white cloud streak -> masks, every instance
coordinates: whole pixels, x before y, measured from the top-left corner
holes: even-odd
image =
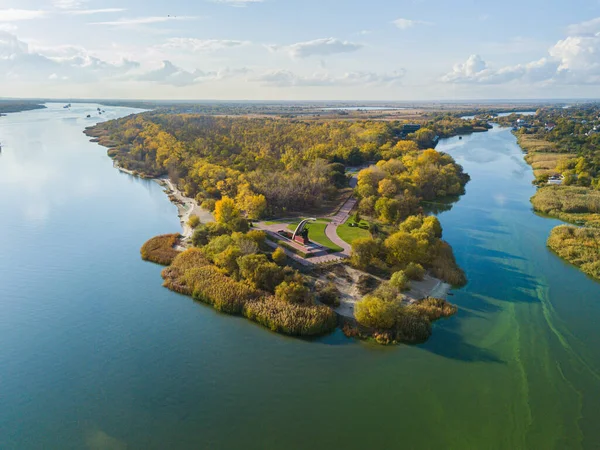
[[[430,22],[419,20],[414,20],[403,18],[398,18],[392,22],[396,27],[402,30],[405,30],[413,27],[419,25],[434,25]]]
[[[131,26],[144,25],[168,22],[173,21],[194,20],[199,18],[196,16],[148,16],[150,17],[127,18],[122,18],[114,21],[94,22],[89,25],[117,26],[116,27],[122,26],[124,27]]]
[[[0,22],[9,22],[29,20],[37,19],[45,17],[47,14],[47,12],[43,10],[37,10],[15,9],[0,9]]]

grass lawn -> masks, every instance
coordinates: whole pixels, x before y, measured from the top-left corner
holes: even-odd
[[[309,231],[309,239],[329,249],[334,252],[339,252],[343,250],[343,249],[335,244],[327,237],[325,233],[325,229],[327,225],[330,220],[327,221],[323,220],[319,220],[315,222],[311,222],[306,226]],[[293,232],[296,228],[300,221],[296,221],[296,223],[291,223],[287,228]]]
[[[361,227],[351,227],[349,223],[353,223],[350,218],[347,222],[337,228],[337,233],[340,238],[346,242],[350,244],[357,239],[364,238],[368,238],[372,236],[368,230],[369,223],[363,220],[359,223]]]

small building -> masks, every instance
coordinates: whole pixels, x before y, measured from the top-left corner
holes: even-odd
[[[547,185],[562,185],[564,177],[563,175],[551,175],[548,180]]]
[[[548,132],[552,131],[556,126],[556,124],[552,123],[546,123],[545,126],[545,130]]]

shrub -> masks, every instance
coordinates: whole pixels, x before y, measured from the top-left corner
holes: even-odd
[[[584,272],[600,280],[600,230],[589,228],[581,228],[565,225],[553,228],[546,244],[561,257],[578,267]]]
[[[318,291],[318,295],[319,301],[327,305],[336,307],[340,305],[340,300],[341,294],[335,283],[330,282],[322,286]]]
[[[201,208],[213,212],[215,209],[216,204],[216,200],[214,199],[205,199],[201,204]]]
[[[254,240],[259,247],[263,247],[265,243],[266,239],[266,234],[264,231],[260,230],[250,230],[250,231],[246,233],[246,237],[250,239]]]
[[[433,298],[430,297],[419,301],[407,307],[407,310],[412,311],[420,315],[428,318],[428,320],[432,322],[443,317],[449,317],[453,315],[457,312],[457,307],[443,299]]]
[[[289,303],[300,304],[305,304],[312,303],[309,289],[301,283],[292,281],[290,282],[284,281],[275,288],[275,296],[277,300]]]
[[[189,218],[187,223],[188,225],[189,226],[194,229],[199,225],[200,225],[200,218],[196,215],[191,215]]]
[[[251,320],[256,322],[266,327],[275,332],[296,336],[313,336],[322,335],[333,331],[337,324],[337,318],[335,313],[328,307],[321,305],[310,305],[308,306],[282,302],[272,297],[267,297],[259,300],[246,303],[244,310],[244,315]]]
[[[375,278],[371,276],[367,275],[360,275],[357,282],[357,286],[358,290],[361,295],[365,295],[370,292],[372,292],[379,285],[379,281]]]
[[[410,290],[410,281],[408,277],[404,271],[398,271],[393,274],[390,281],[391,285],[401,291],[405,291]]]
[[[274,292],[276,286],[280,284],[284,278],[284,271],[277,264],[268,261],[267,257],[263,254],[256,254],[244,256],[238,259],[238,263],[241,277],[251,283],[255,288],[265,290],[269,292]]]
[[[465,273],[457,264],[451,246],[444,241],[439,240],[432,248],[432,254],[431,271],[435,277],[441,279],[454,286],[463,286],[467,283],[467,279]]]
[[[272,254],[272,258],[274,262],[280,266],[285,266],[287,262],[287,257],[284,250],[282,248],[278,247]]]
[[[241,314],[246,303],[257,296],[257,292],[245,284],[234,280],[223,274],[215,266],[206,266],[202,267],[189,269],[184,272],[182,277],[185,285],[190,288],[194,299],[213,305],[217,310],[231,314]]]
[[[396,322],[394,332],[394,340],[407,343],[419,343],[424,342],[432,335],[432,329],[430,321],[425,317],[407,308],[402,308],[396,318]]]
[[[167,234],[152,238],[143,245],[140,251],[142,259],[148,261],[163,265],[169,265],[180,252],[174,249],[174,246],[177,245],[180,235],[178,234]]]
[[[425,275],[425,270],[421,264],[415,263],[410,262],[404,270],[405,275],[411,280],[422,281]]]
[[[359,323],[365,326],[373,328],[386,330],[394,327],[399,308],[399,303],[386,301],[374,296],[367,296],[355,304],[355,317]]]

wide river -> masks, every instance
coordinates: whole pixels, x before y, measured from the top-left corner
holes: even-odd
[[[509,130],[501,129],[442,141],[437,148],[453,155],[472,177],[465,194],[451,210],[439,214],[446,236],[471,282],[450,299],[460,306],[458,315],[436,324],[432,338],[425,345],[382,347],[347,339],[339,332],[313,342],[283,337],[240,318],[229,317],[161,287],[160,267],[140,260],[139,245],[154,235],[180,230],[176,210],[155,182],[133,178],[114,169],[105,149],[88,141],[81,130],[98,119],[95,105],[75,105],[70,111],[51,103],[48,109],[15,114],[0,118],[0,433],[0,449],[125,449],[269,448],[544,449],[600,449],[600,285],[547,251],[544,240],[557,221],[535,216],[530,205],[532,173]],[[107,108],[103,118],[113,118],[136,112],[126,108]]]

